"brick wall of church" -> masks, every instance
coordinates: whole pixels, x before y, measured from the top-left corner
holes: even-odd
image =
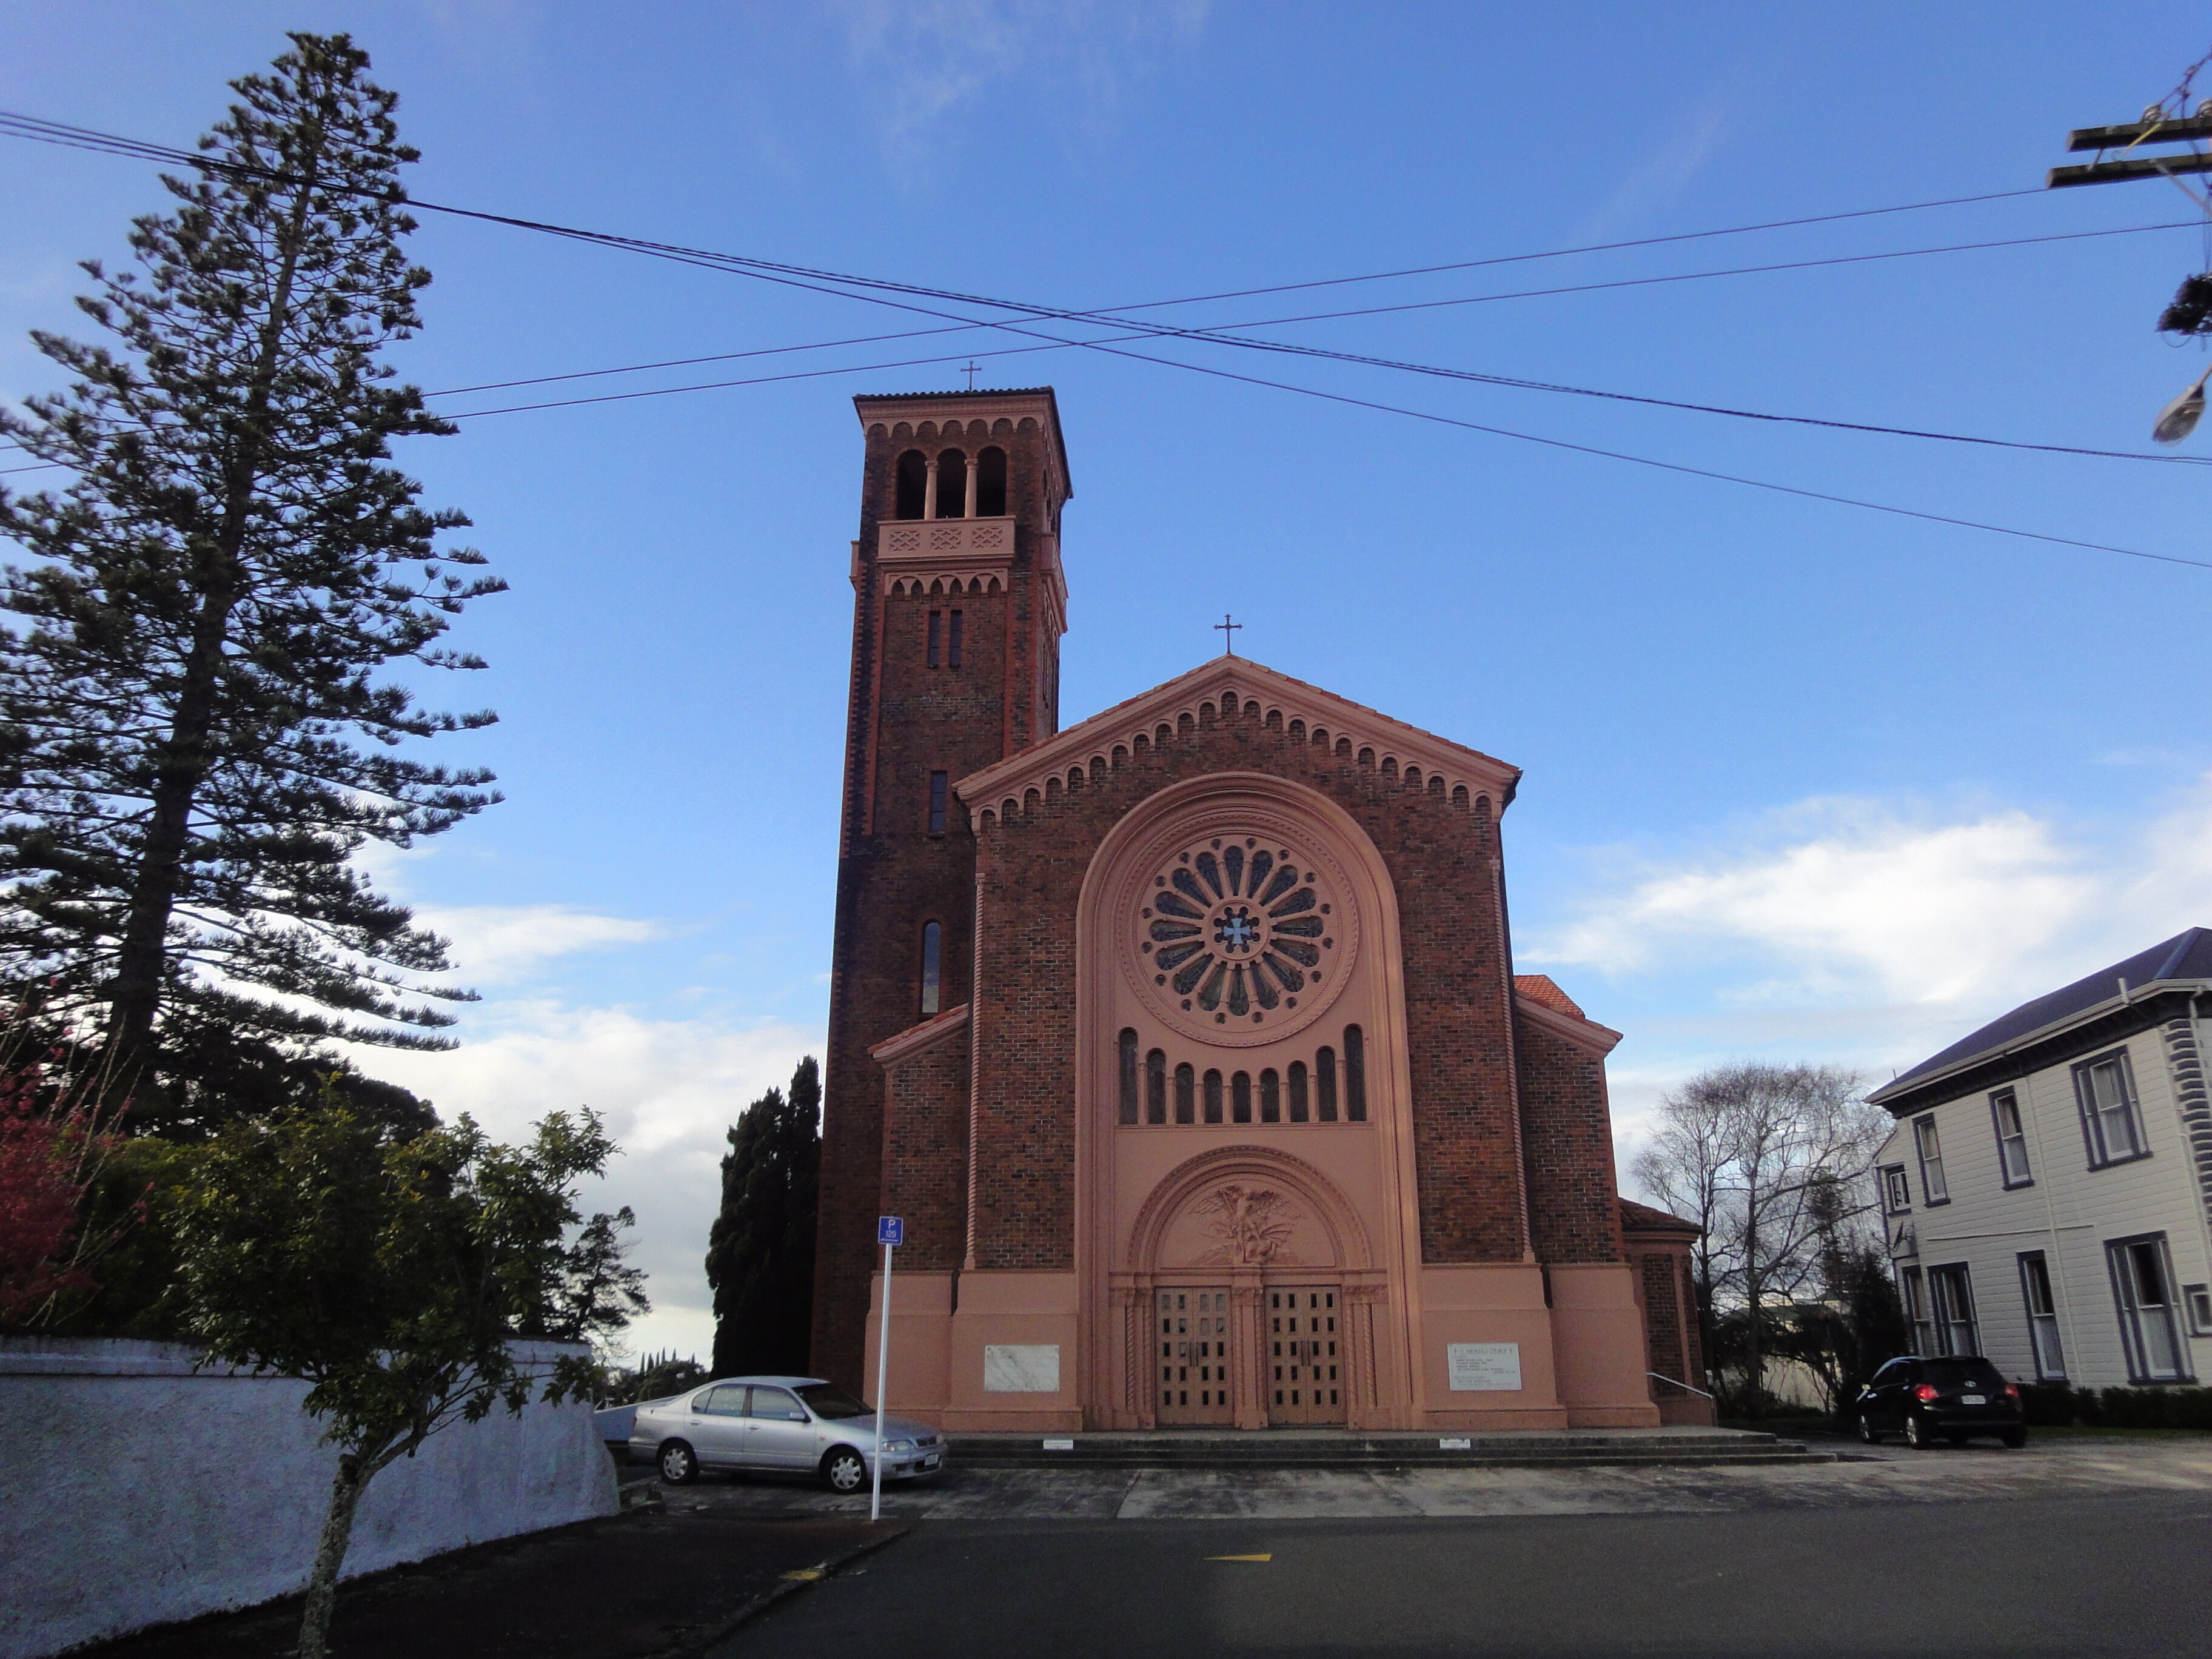
[[[1339,801],[1376,843],[1399,894],[1423,1259],[1434,1263],[1520,1260],[1524,1247],[1519,1137],[1507,986],[1509,957],[1495,826],[1486,817],[1381,770],[1349,750],[1322,751],[1297,726],[1263,725],[1256,704],[1220,717],[1210,707],[1156,752],[1148,742],[1076,787],[1060,784],[1011,823],[996,823],[979,837],[980,926],[989,944],[977,977],[977,1263],[983,1267],[1068,1269],[1073,1259],[1076,909],[1093,849],[1121,815],[1158,790],[1191,776],[1237,769],[1264,771],[1310,784]]]
[[[882,1212],[903,1217],[906,1234],[898,1264],[902,1270],[956,1271],[962,1266],[965,1240],[969,1093],[969,1033],[965,1025],[933,1047],[894,1063],[885,1073],[886,1111],[881,1174]]]
[[[1518,1019],[1522,1122],[1533,1246],[1540,1261],[1565,1263],[1616,1262],[1625,1260],[1603,1059],[1529,1018]]]

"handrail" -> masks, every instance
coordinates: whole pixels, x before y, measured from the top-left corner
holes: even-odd
[[[1687,1392],[1711,1400],[1716,1400],[1716,1396],[1705,1391],[1656,1372],[1647,1371],[1646,1376],[1668,1382]]]

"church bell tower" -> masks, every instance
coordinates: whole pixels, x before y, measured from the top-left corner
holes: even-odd
[[[884,1159],[884,1073],[871,1048],[968,1003],[973,981],[975,844],[969,814],[951,789],[960,778],[1050,738],[1058,729],[1059,650],[1067,603],[1058,547],[1061,508],[1073,493],[1054,394],[1050,388],[861,396],[854,400],[866,440],[859,530],[850,560],[855,600],[828,1042],[811,1356],[816,1373],[858,1389],[860,1376]],[[901,1263],[959,1265],[963,1240],[915,1236]]]

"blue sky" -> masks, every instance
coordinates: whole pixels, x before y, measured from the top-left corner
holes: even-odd
[[[2212,747],[2196,706],[2212,574],[1778,495],[1103,355],[1066,350],[980,361],[985,383],[1057,386],[1077,491],[1064,523],[1072,606],[1061,707],[1071,721],[1193,665],[1233,609],[1247,654],[1524,767],[1506,832],[1517,953],[1625,1034],[1612,1070],[1623,1148],[1668,1083],[1729,1056],[1834,1059],[1883,1077],[2020,999],[2212,915]],[[189,143],[291,27],[352,29],[397,90],[422,198],[759,257],[1050,304],[1104,307],[2036,186],[2073,125],[2131,118],[2208,46],[2202,8],[2055,6],[1325,6],[991,0],[588,7],[500,3],[15,3],[0,12],[0,106],[167,143]],[[503,719],[441,750],[497,770],[508,802],[380,873],[454,938],[464,979],[484,991],[453,1055],[369,1060],[438,1102],[512,1131],[555,1105],[600,1107],[626,1145],[607,1195],[635,1205],[659,1306],[639,1341],[706,1346],[702,1253],[724,1126],[822,1033],[860,447],[849,395],[957,384],[944,368],[909,367],[479,419],[402,456],[514,586],[458,630],[493,666],[438,696]],[[2131,452],[2203,361],[2150,326],[2205,241],[2190,228],[1283,325],[1275,337],[1487,373],[1773,411]],[[1777,426],[1182,344],[1155,353],[1573,443],[2082,540],[2207,559],[2203,477],[2191,470]],[[403,369],[428,389],[847,338],[919,325],[877,307],[433,216],[415,246],[437,277]],[[1155,312],[1209,324],[2202,218],[2180,190],[2160,181]],[[75,327],[76,259],[120,255],[127,218],[162,199],[140,164],[11,142],[0,157],[0,396],[53,384],[26,331]],[[439,400],[452,410],[1024,344],[967,334]]]

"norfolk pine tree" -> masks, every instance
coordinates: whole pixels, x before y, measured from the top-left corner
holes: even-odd
[[[309,1581],[299,1650],[304,1659],[322,1659],[337,1583],[361,1495],[377,1472],[454,1422],[481,1420],[498,1406],[519,1415],[535,1390],[546,1403],[589,1397],[599,1369],[588,1352],[519,1364],[513,1341],[534,1338],[581,1343],[617,1329],[648,1308],[640,1271],[623,1264],[617,1233],[635,1222],[629,1208],[583,1220],[574,1203],[578,1180],[601,1173],[614,1148],[593,1113],[550,1113],[524,1146],[494,1146],[470,1119],[404,1139],[331,1102],[229,1125],[194,1157],[194,1175],[176,1219],[186,1328],[206,1360],[308,1382],[304,1408],[330,1423],[325,1437],[339,1451],[330,1499]]]
[[[433,768],[406,754],[410,741],[489,724],[493,715],[427,713],[378,672],[396,662],[461,670],[483,665],[437,643],[466,600],[502,589],[474,550],[433,545],[466,519],[418,506],[418,483],[387,464],[392,439],[453,432],[378,356],[419,326],[415,297],[429,274],[408,262],[396,107],[348,37],[297,34],[270,71],[233,82],[240,100],[204,139],[202,176],[164,180],[174,208],[136,220],[131,240],[140,271],[86,267],[97,290],[78,302],[113,347],[38,332],[34,342],[76,384],[0,417],[0,432],[76,476],[56,491],[0,497],[0,528],[37,562],[7,573],[0,602],[23,621],[0,641],[0,978],[40,989],[48,1016],[79,1036],[105,1031],[112,1067],[153,1118],[221,1115],[189,1101],[194,1073],[270,1064],[297,1069],[330,1038],[436,1048],[452,1017],[421,999],[466,1000],[413,977],[447,969],[444,943],[370,886],[352,860],[369,842],[403,848],[489,805],[488,772]]]
[[[717,1322],[712,1363],[713,1376],[804,1372],[809,1358],[820,1152],[821,1083],[817,1062],[810,1055],[798,1063],[788,1093],[771,1087],[726,1133],[731,1150],[722,1160],[722,1206],[712,1228],[706,1265]]]

